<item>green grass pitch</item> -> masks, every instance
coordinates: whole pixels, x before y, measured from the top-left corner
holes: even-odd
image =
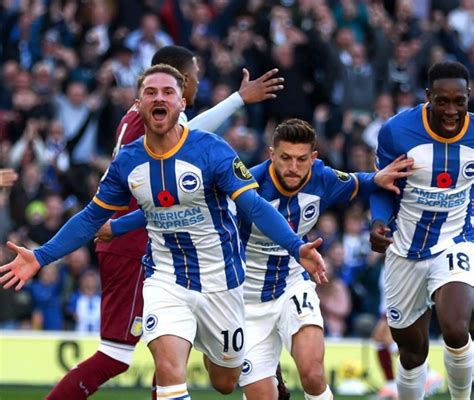
[[[150,400],[149,392],[145,389],[111,389],[105,388],[100,390],[90,398],[94,400]],[[47,388],[15,387],[0,387],[0,400],[36,400],[43,399],[50,389]],[[226,396],[220,395],[215,392],[199,390],[200,391],[191,391],[192,399],[195,400],[241,400],[243,395],[239,392]],[[342,400],[369,400],[375,398],[371,395],[361,396],[341,396],[337,395],[336,398]],[[304,400],[302,392],[294,392],[291,396],[291,400]],[[433,400],[449,400],[449,395],[437,395],[429,398]]]

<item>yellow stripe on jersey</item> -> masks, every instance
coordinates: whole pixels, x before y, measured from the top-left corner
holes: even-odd
[[[110,205],[102,201],[95,196],[93,196],[95,197],[91,200],[101,207],[108,210],[117,211],[124,211],[129,209],[129,206],[122,206]]]
[[[149,147],[147,143],[147,138],[145,134],[145,137],[144,142],[144,146],[146,151],[152,158],[160,160],[166,159],[171,157],[178,152],[183,145],[188,136],[189,132],[189,128],[186,126],[182,125],[183,127],[183,132],[178,142],[175,146],[165,153],[160,155],[153,152]]]
[[[440,142],[445,143],[452,143],[457,141],[461,139],[466,133],[469,126],[470,118],[469,113],[466,113],[463,126],[460,131],[457,135],[451,138],[446,138],[439,135],[433,131],[429,125],[428,120],[428,108],[427,110],[428,103],[424,103],[422,110],[422,118],[424,127],[428,134],[434,139]]]
[[[350,175],[354,178],[355,182],[355,188],[351,196],[350,200],[353,200],[357,195],[359,191],[360,186],[358,177],[354,174],[350,173]]]
[[[234,200],[242,193],[250,189],[254,189],[253,188],[257,189],[259,186],[257,182],[255,182],[241,188],[236,191],[231,195],[231,199]]]

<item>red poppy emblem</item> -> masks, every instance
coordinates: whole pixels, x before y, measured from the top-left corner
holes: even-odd
[[[165,190],[166,191],[163,191],[159,192],[158,196],[157,196],[161,206],[164,207],[168,207],[172,206],[175,202],[175,200],[171,193],[170,192]]]
[[[437,186],[440,188],[448,188],[452,185],[453,181],[449,173],[448,172],[444,172],[437,175]]]

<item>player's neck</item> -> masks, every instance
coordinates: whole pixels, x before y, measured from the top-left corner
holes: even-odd
[[[149,131],[146,132],[146,145],[153,153],[158,155],[162,155],[166,153],[175,147],[178,143],[183,133],[183,127],[177,123],[175,126],[163,135],[158,135],[153,133]]]

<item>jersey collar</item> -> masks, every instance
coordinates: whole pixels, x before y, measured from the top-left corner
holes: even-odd
[[[445,143],[452,143],[457,141],[461,139],[466,133],[469,126],[470,118],[469,113],[466,113],[463,126],[459,133],[455,136],[451,138],[446,138],[439,135],[433,131],[429,125],[428,120],[428,107],[427,109],[429,103],[425,103],[422,108],[422,116],[423,124],[425,129],[432,138],[440,142]]]
[[[176,154],[180,149],[183,145],[188,136],[189,131],[189,127],[185,125],[181,125],[183,126],[183,132],[178,142],[175,146],[165,153],[163,154],[157,154],[152,151],[147,144],[146,136],[145,135],[144,141],[144,145],[145,149],[149,156],[150,156],[155,159],[159,159],[160,160],[169,158]]]

